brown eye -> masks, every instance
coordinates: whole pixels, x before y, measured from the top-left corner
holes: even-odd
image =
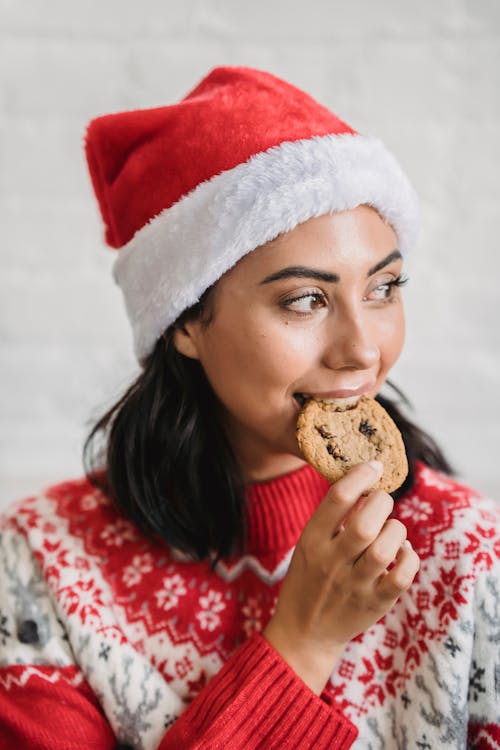
[[[321,293],[315,292],[308,292],[297,297],[289,298],[282,303],[285,308],[299,314],[307,314],[324,307],[326,304],[325,296]]]

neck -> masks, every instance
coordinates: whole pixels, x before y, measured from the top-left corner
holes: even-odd
[[[289,450],[284,440],[266,441],[262,435],[251,430],[244,426],[222,407],[221,412],[221,422],[228,438],[242,474],[244,483],[246,485],[256,482],[268,481],[296,470],[304,466],[306,462],[299,452],[298,447],[295,442],[296,455],[293,451],[293,444]]]
[[[267,481],[291,472],[305,465],[305,460],[296,456],[289,454],[278,454],[263,456],[261,460],[247,461],[243,461],[239,458],[245,484]]]

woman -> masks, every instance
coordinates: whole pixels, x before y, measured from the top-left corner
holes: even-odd
[[[360,135],[304,93],[269,74],[243,68],[216,68],[178,105],[97,118],[89,127],[85,149],[109,244],[119,249],[114,274],[124,294],[142,372],[120,401],[96,425],[86,444],[87,478],[60,484],[15,506],[3,522],[1,729],[7,747],[262,748],[487,748],[500,741],[498,611],[500,527],[497,507],[444,475],[451,471],[437,446],[380,393],[403,345],[402,262],[416,235],[417,203],[406,176],[379,141]],[[383,469],[376,461],[357,465],[332,487],[303,460],[295,439],[296,418],[305,399],[358,397],[364,394],[378,397],[402,430],[410,466],[409,478],[394,496],[372,489]]]

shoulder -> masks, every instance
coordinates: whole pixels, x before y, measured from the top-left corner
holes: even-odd
[[[84,516],[88,521],[88,515],[99,515],[107,508],[111,509],[111,501],[101,492],[92,486],[86,477],[80,477],[62,481],[46,487],[34,494],[12,503],[1,516],[1,524],[3,528],[15,528],[22,533],[27,533],[41,522],[60,517],[76,522]]]
[[[500,503],[481,494],[469,486],[436,471],[422,464],[418,464],[415,484],[396,505],[394,515],[404,523],[408,531],[408,537],[421,558],[438,557],[443,563],[468,559],[468,563],[473,569],[484,564],[488,567],[500,560]]]
[[[11,504],[0,520],[0,533],[12,533],[25,538],[36,557],[45,556],[46,552],[55,544],[60,545],[71,538],[80,545],[89,553],[102,557],[104,551],[123,547],[130,543],[137,543],[142,537],[139,531],[116,507],[109,497],[91,484],[85,476],[63,481],[45,488],[38,493]]]

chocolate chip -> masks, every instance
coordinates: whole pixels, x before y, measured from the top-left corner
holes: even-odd
[[[38,627],[36,622],[32,620],[25,620],[20,622],[18,626],[17,633],[18,640],[22,643],[26,644],[30,644],[37,643],[39,639]]]
[[[360,423],[359,427],[359,431],[364,435],[368,437],[372,436],[376,433],[377,429],[370,425],[368,421],[364,420]]]
[[[330,439],[334,436],[330,433],[325,425],[320,425],[322,426],[315,426],[315,428],[322,438],[326,439]]]
[[[344,462],[346,462],[349,460],[347,458],[343,456],[337,447],[329,443],[328,443],[326,447],[327,451],[333,458],[338,459]]]

